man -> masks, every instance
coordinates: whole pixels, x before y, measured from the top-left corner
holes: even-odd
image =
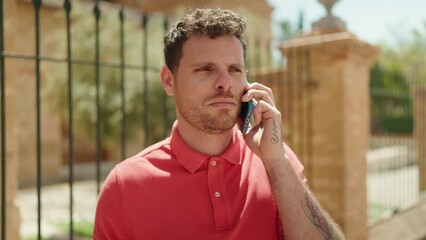
[[[304,183],[303,168],[295,155],[281,140],[281,114],[275,106],[272,90],[258,83],[247,84],[246,79],[245,56],[246,44],[242,36],[245,29],[245,23],[240,16],[229,10],[213,9],[197,9],[178,22],[165,37],[165,65],[161,71],[162,84],[167,94],[174,97],[177,118],[170,137],[115,166],[105,182],[98,202],[93,239],[284,239],[343,239],[343,235],[325,212],[321,209]],[[244,136],[235,125],[243,102],[247,102],[255,98],[254,125]]]

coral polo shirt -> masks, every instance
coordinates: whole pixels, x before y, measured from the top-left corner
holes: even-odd
[[[246,144],[240,132],[235,127],[232,141],[228,148],[219,156],[209,156],[193,150],[184,141],[179,134],[175,123],[172,133],[170,137],[144,150],[140,153],[120,163],[111,171],[104,184],[99,197],[96,213],[94,236],[95,240],[112,239],[116,240],[123,239],[175,239],[179,240],[198,239],[209,240],[240,239],[282,239],[282,231],[267,174],[260,158],[251,151]],[[286,146],[290,161],[295,171],[303,179],[303,167],[292,151]]]

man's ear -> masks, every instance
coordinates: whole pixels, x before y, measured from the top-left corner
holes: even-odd
[[[162,82],[163,87],[165,91],[168,96],[173,96],[174,94],[174,76],[171,70],[165,65],[164,65],[161,70],[160,75]]]

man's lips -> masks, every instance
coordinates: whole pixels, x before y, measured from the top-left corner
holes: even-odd
[[[236,105],[235,101],[232,99],[216,99],[212,101],[207,104],[214,107],[232,107]]]

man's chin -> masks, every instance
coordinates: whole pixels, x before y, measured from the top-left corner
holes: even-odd
[[[233,120],[228,120],[224,122],[218,121],[211,121],[205,122],[204,130],[209,133],[212,134],[222,134],[227,132],[233,129],[236,123],[236,119],[231,119]]]

